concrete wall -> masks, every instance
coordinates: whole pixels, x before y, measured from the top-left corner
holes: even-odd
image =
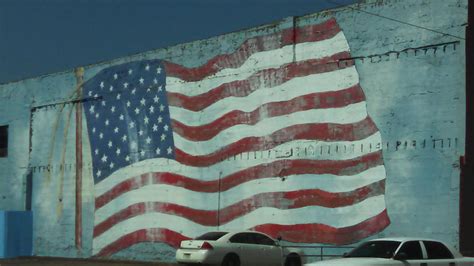
[[[34,254],[41,256],[89,257],[93,255],[142,260],[173,260],[175,243],[206,230],[252,228],[302,244],[346,245],[374,237],[413,235],[442,239],[457,246],[459,217],[459,157],[464,154],[465,88],[464,26],[467,20],[467,1],[421,0],[365,1],[361,4],[297,18],[288,18],[273,24],[85,67],[84,71],[70,71],[3,85],[0,89],[0,125],[9,124],[9,157],[0,159],[0,210],[21,210],[25,207],[27,175],[32,175],[32,208],[34,215]],[[138,87],[141,74],[155,91],[161,84],[169,95],[159,101],[170,101],[170,105],[181,103],[169,94],[186,90],[195,95],[209,84],[222,84],[251,75],[256,75],[249,87],[238,85],[230,92],[243,93],[254,88],[277,88],[277,92],[258,97],[259,104],[269,104],[267,99],[292,99],[294,91],[314,89],[316,106],[298,120],[289,116],[295,102],[273,108],[284,112],[280,116],[260,110],[260,119],[271,121],[254,132],[280,130],[282,135],[272,135],[249,151],[233,147],[228,155],[220,155],[212,165],[204,163],[203,170],[191,170],[183,165],[196,163],[177,151],[186,142],[174,135],[174,147],[167,160],[147,153],[140,157],[140,149],[134,151],[131,143],[125,149],[136,162],[130,165],[118,163],[105,172],[110,179],[97,175],[104,153],[95,159],[95,147],[105,148],[93,131],[92,105],[103,112],[117,97],[117,91],[99,93],[102,80],[118,89],[113,73],[125,82],[130,68]],[[151,214],[147,220],[127,220],[94,239],[94,224],[99,225],[106,215],[95,211],[96,197],[114,182],[123,181],[128,177],[135,177],[129,185],[138,187],[135,195],[110,204],[110,212],[116,211],[133,202],[163,202],[168,204],[132,208],[131,213]],[[230,169],[243,169],[250,166],[267,164],[279,160],[305,160],[314,162],[353,163],[351,170],[332,171],[332,166],[316,165],[302,169],[325,169],[320,172],[300,173],[297,166],[287,166],[262,178],[242,183],[227,190],[220,187]],[[346,52],[345,56],[318,63],[307,69],[320,69],[320,81],[311,81],[309,74],[299,68],[302,84],[280,78],[267,69],[290,67],[303,60],[314,60],[331,52],[336,46]],[[279,125],[286,123],[322,123],[354,125],[363,114],[374,122],[350,129],[340,138],[336,133],[342,126],[324,135],[322,127],[308,133],[303,137]],[[82,229],[76,230],[76,172],[82,170]],[[230,60],[216,59],[206,67],[209,77],[191,73],[184,82],[185,71],[175,67],[196,68],[223,54],[238,54]],[[161,171],[168,171],[210,182],[193,185],[178,178],[149,177]],[[355,93],[362,93],[363,97],[334,95],[323,90],[338,91],[349,81],[359,85]],[[140,123],[146,134],[153,132],[153,125],[131,109],[126,118]],[[314,35],[316,39],[331,31],[338,26],[341,38],[329,44],[321,40],[308,40]],[[219,208],[237,217],[233,223],[219,223],[224,216]],[[245,130],[227,134],[215,144],[219,147]],[[215,112],[197,111],[197,121],[205,121]],[[180,113],[166,105],[163,112],[176,120]],[[235,108],[251,103],[238,98],[228,106]],[[141,103],[131,93],[131,87],[123,89],[138,107]],[[148,74],[147,64],[155,70],[162,65],[163,73]],[[224,208],[245,198],[249,199],[234,209]],[[128,138],[140,136],[139,130],[127,130]],[[168,185],[145,186],[149,180],[163,182]],[[191,210],[199,207],[210,212],[193,215]],[[300,31],[322,23],[326,25],[305,33]],[[192,115],[185,112],[180,118],[193,123]],[[78,101],[83,108],[82,115],[76,118]],[[76,167],[77,155],[83,159],[83,166]],[[81,88],[84,94],[76,93],[82,79],[86,82]],[[145,99],[148,115],[152,96]],[[188,153],[207,153],[194,147]],[[245,216],[234,214],[242,209],[248,210]],[[120,144],[122,134],[110,140]],[[282,143],[282,136],[291,136],[292,140]],[[176,123],[166,121],[176,133]],[[274,172],[275,166],[265,168],[264,172]],[[381,152],[383,158],[367,158]],[[154,135],[150,142],[160,139],[161,135]],[[133,228],[145,230],[133,235]],[[306,42],[320,47],[305,47]],[[324,194],[338,199],[326,200]],[[292,196],[283,192],[299,191]],[[266,58],[264,49],[272,52]],[[247,57],[253,53],[263,57]],[[193,87],[201,79],[208,80]],[[207,215],[212,218],[197,221]],[[295,224],[310,224],[298,228]],[[337,76],[323,76],[333,72]],[[395,18],[404,24],[386,18]],[[338,107],[330,105],[342,102]]]

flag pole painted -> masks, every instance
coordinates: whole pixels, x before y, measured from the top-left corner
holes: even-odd
[[[80,101],[76,103],[76,187],[75,196],[76,202],[75,225],[75,245],[77,250],[80,251],[82,250],[82,168],[83,164],[82,147],[82,105]],[[82,93],[82,86],[83,82],[84,68],[80,67],[75,69],[75,73],[77,85],[76,88],[76,92],[77,97],[81,97]]]

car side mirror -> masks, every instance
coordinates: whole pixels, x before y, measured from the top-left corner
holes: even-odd
[[[278,241],[281,241],[283,239],[281,238],[283,237],[279,236],[277,238]]]
[[[394,256],[395,261],[396,260],[400,260],[403,261],[408,259],[408,255],[404,252],[400,252],[398,253]]]
[[[344,257],[344,258],[348,256],[348,254],[350,253],[347,252],[343,253],[342,257]]]

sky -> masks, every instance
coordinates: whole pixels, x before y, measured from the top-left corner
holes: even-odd
[[[138,53],[237,31],[273,22],[287,17],[304,15],[357,2],[357,0],[0,0],[0,84],[67,70],[80,66],[84,66]]]

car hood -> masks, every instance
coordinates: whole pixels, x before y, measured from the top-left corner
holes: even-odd
[[[326,266],[324,265],[331,266],[345,266],[349,265],[353,266],[366,265],[364,266],[379,265],[389,265],[392,260],[391,259],[375,258],[343,258],[339,259],[336,259],[328,260],[307,264],[305,265]]]

